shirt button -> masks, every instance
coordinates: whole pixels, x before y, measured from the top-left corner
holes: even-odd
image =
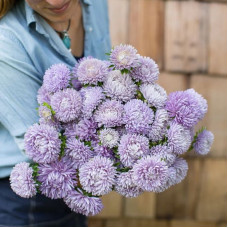
[[[92,26],[91,28],[90,26],[88,30],[90,31],[88,32],[90,32],[94,31],[93,30]]]

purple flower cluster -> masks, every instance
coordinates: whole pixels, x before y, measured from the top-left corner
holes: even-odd
[[[62,63],[53,65],[45,72],[43,84],[38,92],[37,99],[39,106],[39,123],[35,124],[28,128],[24,138],[25,152],[35,163],[31,165],[25,162],[19,163],[13,168],[10,178],[11,187],[15,193],[26,198],[33,197],[38,192],[52,199],[63,199],[67,206],[74,212],[89,216],[99,214],[103,207],[101,196],[114,191],[126,197],[137,197],[145,191],[154,192],[163,192],[172,186],[181,182],[187,175],[188,163],[180,156],[193,148],[197,154],[204,155],[210,151],[214,138],[212,132],[203,129],[195,133],[195,125],[203,118],[207,111],[207,101],[193,89],[173,92],[168,97],[166,92],[157,82],[159,74],[159,67],[151,58],[140,56],[135,48],[130,45],[119,45],[111,50],[109,61],[104,61],[91,57],[84,57],[71,69]]]

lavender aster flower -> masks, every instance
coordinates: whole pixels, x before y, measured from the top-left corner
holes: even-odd
[[[159,69],[157,64],[152,59],[148,57],[144,57],[140,56],[139,59],[139,66],[138,66],[135,68],[133,70],[131,74],[132,77],[137,81],[141,81],[144,83],[153,83],[158,80],[159,73]]]
[[[122,123],[122,119],[124,111],[124,108],[120,101],[112,100],[108,100],[104,102],[103,102],[96,111],[94,115],[95,120],[98,124],[99,128],[100,127],[103,125],[106,127],[111,127],[120,126]]]
[[[182,125],[187,128],[191,128],[198,123],[198,122],[204,115],[207,109],[206,101],[198,94],[192,89],[192,90],[174,92],[169,95],[168,100],[166,104],[166,108],[171,118],[174,118],[174,121]]]
[[[61,141],[59,138],[59,134],[55,128],[47,125],[43,125],[33,124],[27,131],[24,138],[25,146],[25,150],[28,157],[39,163],[48,163],[57,160],[59,156],[60,151]]]
[[[113,147],[117,146],[119,138],[119,133],[113,129],[107,128],[109,129],[104,129],[100,131],[100,133],[99,137],[102,144],[102,145],[106,146],[110,148],[114,148]]]
[[[167,94],[165,90],[160,86],[157,84],[144,84],[140,86],[140,90],[142,93],[144,97],[148,102],[151,106],[153,106],[157,108],[164,108],[166,100],[167,100]]]
[[[101,87],[85,87],[87,88],[82,88],[80,92],[82,96],[83,104],[82,110],[84,117],[89,118],[91,118],[93,114],[93,112],[96,108],[102,101],[105,97],[103,93],[103,91]]]
[[[150,128],[150,124],[152,124],[154,119],[154,114],[152,110],[144,103],[140,100],[134,99],[126,103],[124,107],[125,113],[123,119],[124,123],[126,124],[125,126],[128,132],[132,133],[147,134]]]
[[[63,124],[64,134],[63,132],[64,136],[66,136],[68,138],[75,138],[76,136],[76,132],[77,122],[73,121]]]
[[[13,191],[20,196],[25,198],[29,198],[32,197],[36,195],[36,186],[35,182],[33,178],[33,170],[30,166],[30,164],[25,162],[21,162],[21,163],[16,164],[11,173],[10,178],[10,184]]]
[[[177,158],[173,165],[172,166],[176,171],[176,177],[177,178],[173,179],[173,184],[177,184],[179,183],[186,177],[188,169],[188,165],[186,161],[182,158]]]
[[[50,94],[46,87],[43,85],[39,88],[37,96],[37,98],[38,103],[41,105],[45,102],[49,104],[50,102],[51,95]]]
[[[108,158],[96,156],[80,167],[79,172],[79,176],[80,182],[84,190],[95,195],[104,195],[108,193],[112,190],[112,187],[115,183],[116,170],[114,166],[113,167],[113,162]]]
[[[151,151],[151,155],[157,157],[166,162],[168,166],[170,166],[175,162],[177,155],[173,153],[172,154],[172,149],[165,145],[158,145],[153,147],[152,146],[150,153]]]
[[[204,130],[200,133],[199,133],[196,141],[193,145],[194,148],[196,152],[197,153],[201,155],[205,155],[210,151],[212,144],[214,140],[214,136],[212,132],[205,130]]]
[[[158,109],[156,112],[154,121],[149,131],[148,136],[151,141],[158,141],[163,139],[167,134],[167,127],[169,118],[168,115],[167,111],[164,109]]]
[[[68,138],[66,142],[66,146],[65,151],[66,155],[70,156],[78,165],[78,167],[80,167],[91,158],[95,155],[94,154],[88,146],[84,145],[84,143],[79,140],[75,138]]]
[[[164,161],[162,161],[156,157],[150,156],[146,156],[141,159],[134,165],[132,170],[133,172],[133,181],[134,183],[145,191],[154,191],[161,186],[165,185],[166,182],[168,177],[168,167]]]
[[[39,107],[39,111],[38,109],[39,113],[39,115],[42,119],[43,118],[47,120],[51,120],[52,119],[52,115],[51,110],[47,107],[42,105],[40,106]]]
[[[90,197],[83,195],[82,191],[78,190],[73,190],[68,193],[68,194],[64,199],[64,201],[69,208],[73,211],[87,216],[93,216],[99,213],[103,209],[103,205],[101,199],[97,197]]]
[[[120,70],[126,69],[130,70],[138,65],[138,59],[139,57],[135,48],[130,45],[124,45],[122,44],[115,47],[115,48],[111,50],[110,59],[111,64],[113,64],[115,68],[115,69]]]
[[[120,157],[120,160],[125,166],[132,167],[137,160],[146,155],[149,154],[149,140],[145,137],[140,135],[132,134],[122,135],[118,149],[118,153]]]
[[[77,183],[76,176],[76,171],[74,165],[70,160],[66,158],[62,158],[60,161],[58,160],[52,163],[46,164],[40,164],[38,168],[38,176],[37,178],[39,182],[41,182],[40,190],[42,194],[52,199],[57,199],[65,197],[68,193],[70,191],[75,187]]]
[[[120,74],[122,73],[118,70],[114,70],[109,73],[104,83],[103,87],[106,94],[106,96],[110,97],[113,99],[114,99],[126,102],[133,98],[136,93],[137,87],[129,75],[130,74]]]
[[[191,144],[191,134],[189,130],[184,128],[184,127],[174,122],[170,124],[170,128],[168,131],[168,146],[172,148],[173,152],[177,154],[182,154],[186,152],[189,148]]]
[[[114,159],[114,154],[112,150],[112,149],[109,148],[105,146],[100,145],[96,144],[98,145],[94,146],[94,151],[97,156],[109,158],[112,160]]]
[[[96,137],[96,135],[97,123],[92,119],[87,119],[83,118],[85,119],[81,119],[76,126],[75,132],[78,137],[82,140],[89,141],[95,137]]]
[[[108,72],[108,68],[106,63],[100,60],[93,58],[89,57],[91,58],[83,58],[82,62],[81,60],[78,67],[77,68],[77,74],[79,82],[80,82],[83,84],[90,84],[97,85],[98,82],[103,82],[106,77]]]
[[[80,94],[76,90],[72,89],[65,89],[65,90],[57,92],[52,96],[51,101],[51,106],[52,108],[55,112],[55,117],[60,121],[65,122],[69,122],[78,118],[80,114],[82,106],[82,100]]]
[[[43,84],[49,92],[54,93],[62,89],[68,88],[66,87],[68,86],[70,79],[70,71],[68,67],[64,64],[60,63],[61,64],[55,64],[50,67],[45,73],[43,80]]]
[[[136,197],[143,193],[143,190],[136,185],[134,183],[132,179],[132,171],[129,171],[125,173],[120,173],[118,176],[115,187],[115,191],[116,191],[120,194],[126,197]]]

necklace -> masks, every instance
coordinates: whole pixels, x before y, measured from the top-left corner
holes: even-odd
[[[71,45],[71,40],[69,35],[68,32],[70,28],[71,23],[71,19],[69,19],[68,24],[68,26],[66,30],[60,31],[58,31],[54,30],[58,33],[59,33],[62,40],[67,49],[71,50],[70,49]]]

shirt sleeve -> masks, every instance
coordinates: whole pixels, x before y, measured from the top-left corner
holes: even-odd
[[[20,150],[24,150],[23,138],[24,134],[29,126],[38,121],[38,114],[36,110],[38,106],[37,99],[36,101],[37,92],[42,83],[42,76],[39,75],[31,61],[23,46],[11,32],[2,30],[0,32],[0,121],[10,133],[14,138]]]

